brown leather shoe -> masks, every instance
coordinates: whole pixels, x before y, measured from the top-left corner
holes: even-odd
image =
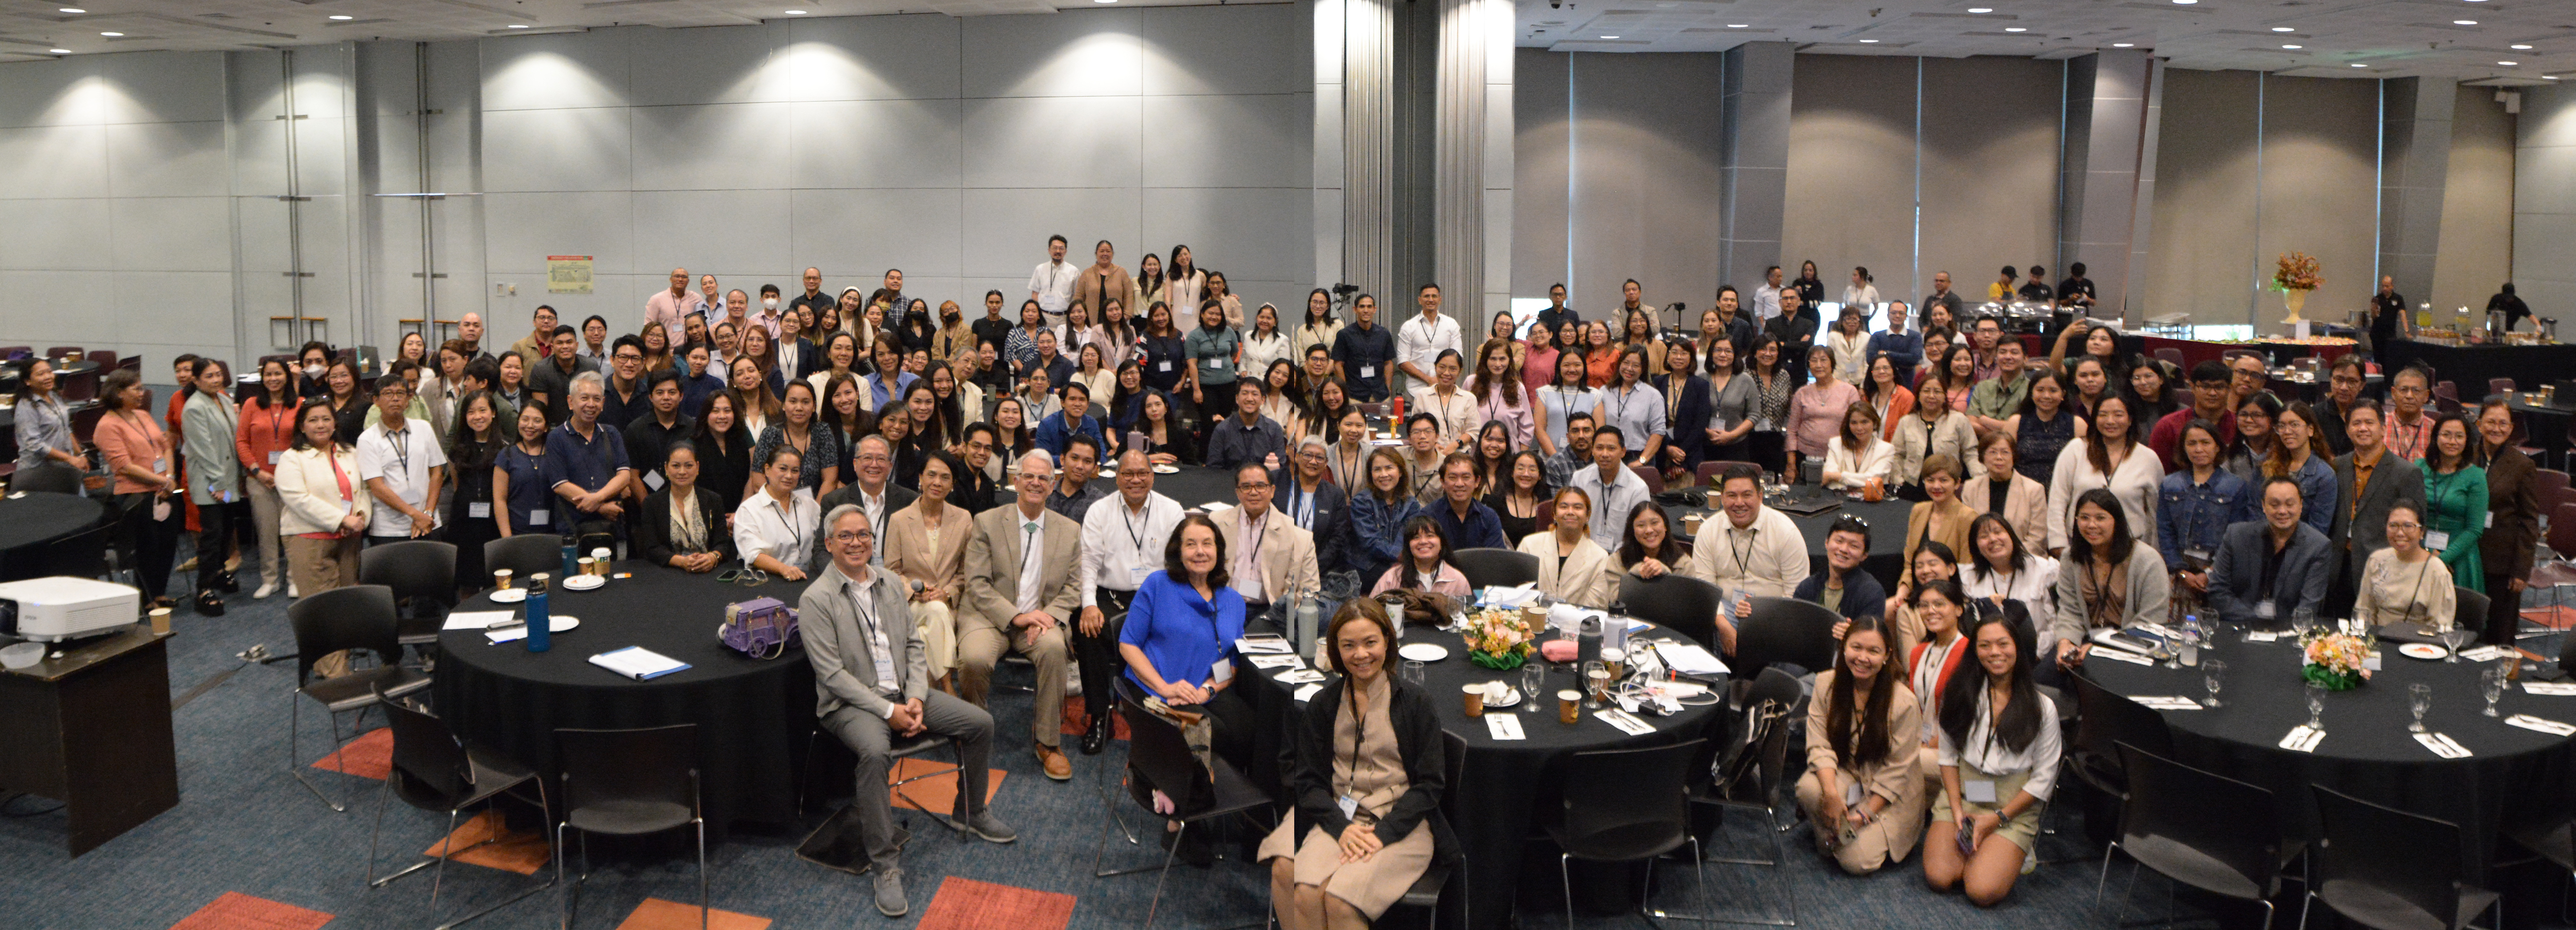
[[[1037,756],[1047,777],[1057,781],[1069,781],[1072,774],[1070,761],[1058,747],[1051,747],[1040,744],[1035,747]]]

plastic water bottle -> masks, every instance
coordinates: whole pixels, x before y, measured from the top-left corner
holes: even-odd
[[[548,580],[542,572],[529,578],[529,591],[525,600],[525,611],[526,635],[523,641],[527,651],[534,653],[550,651],[550,622],[547,605]]]
[[[2178,660],[2180,665],[2186,667],[2196,667],[2198,647],[2204,638],[2203,628],[2195,615],[2187,615],[2184,621],[2181,639],[2178,650]]]

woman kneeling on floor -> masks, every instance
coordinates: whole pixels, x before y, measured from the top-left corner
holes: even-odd
[[[1805,737],[1809,771],[1796,783],[1796,795],[1815,831],[1818,847],[1831,854],[1847,874],[1867,874],[1909,855],[1923,828],[1924,781],[1916,771],[1915,741],[1921,732],[1921,708],[1911,691],[1890,668],[1888,635],[1880,617],[1866,616],[1848,622],[1835,669],[1818,674]]]
[[[1430,699],[1417,688],[1400,684],[1385,669],[1396,638],[1393,628],[1374,599],[1347,601],[1333,617],[1327,636],[1330,665],[1341,674],[1311,698],[1291,737],[1295,761],[1289,780],[1297,808],[1261,844],[1257,857],[1271,863],[1273,907],[1282,926],[1290,930],[1351,930],[1367,926],[1398,900],[1443,849],[1454,849],[1438,807],[1444,787],[1444,743]]]
[[[1952,679],[1941,702],[1938,748],[1941,785],[1925,840],[1924,876],[1936,892],[1962,886],[1970,901],[1991,908],[2008,896],[2017,877],[2033,867],[2030,854],[2058,766],[2062,746],[2053,706],[2032,681],[2033,630],[1998,613],[1977,619],[1967,634],[1974,656]]]

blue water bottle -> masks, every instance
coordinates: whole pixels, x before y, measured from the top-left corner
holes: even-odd
[[[525,603],[526,634],[524,641],[526,650],[533,653],[547,652],[550,648],[550,622],[547,605],[548,580],[543,572],[531,577]]]
[[[574,575],[578,556],[577,545],[571,540],[567,538],[561,548],[561,573],[559,577],[569,578]]]

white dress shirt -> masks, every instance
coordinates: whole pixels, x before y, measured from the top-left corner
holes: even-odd
[[[1752,307],[1758,321],[1766,321],[1781,315],[1779,296],[1782,289],[1766,284],[1757,287],[1753,294]]]
[[[821,514],[818,502],[809,489],[797,488],[788,500],[781,501],[764,488],[745,500],[735,512],[734,534],[738,555],[747,566],[763,553],[788,566],[806,570],[814,535],[820,530]]]
[[[1149,492],[1142,515],[1129,508],[1123,493],[1105,498],[1087,510],[1083,524],[1083,543],[1078,576],[1083,607],[1096,607],[1098,588],[1132,592],[1141,586],[1142,580],[1162,567],[1170,533],[1184,517],[1183,509],[1171,497]]]
[[[1411,363],[1419,366],[1427,377],[1431,372],[1435,361],[1442,350],[1462,350],[1460,328],[1456,321],[1444,314],[1435,315],[1430,322],[1417,315],[1407,319],[1399,328],[1396,337],[1396,356],[1391,363]]]
[[[1990,776],[2026,773],[2030,776],[2020,789],[2043,802],[2050,798],[2063,746],[2052,703],[2045,694],[2037,695],[2040,723],[2029,745],[2018,751],[2008,749],[1992,731],[1991,691],[1980,687],[1973,721],[1964,746],[1955,744],[1946,729],[1938,729],[1938,763],[1946,767],[1964,764]],[[1996,806],[2010,802],[2010,796],[1997,796]]]
[[[1436,387],[1425,384],[1412,388],[1408,393],[1412,403],[1407,412],[1408,419],[1412,413],[1430,413],[1439,424],[1439,435],[1443,442],[1473,440],[1482,424],[1478,406],[1473,395],[1463,387],[1456,388],[1445,400],[1438,395]]]
[[[355,446],[360,482],[382,478],[397,496],[422,511],[434,513],[434,502],[426,500],[431,470],[448,464],[427,423],[405,420],[406,427],[397,434],[388,433],[382,423],[364,429]],[[373,509],[367,533],[374,536],[409,536],[412,530],[412,518],[396,508],[380,506]]]
[[[1036,264],[1027,289],[1034,293],[1043,313],[1053,316],[1059,316],[1065,313],[1074,296],[1081,269],[1068,263],[1050,260]],[[1096,319],[1103,308],[1090,308]],[[1136,308],[1128,308],[1132,315]]]
[[[1721,511],[1705,523],[1695,540],[1687,574],[1716,584],[1729,595],[1789,597],[1812,571],[1806,542],[1794,522],[1781,512],[1762,505],[1747,528],[1739,529]]]
[[[876,616],[874,588],[882,574],[868,569],[863,580],[845,580],[845,591],[869,640],[875,678],[873,684],[881,694],[889,698],[886,716],[890,718],[895,707],[903,706],[901,685],[894,664],[894,652],[880,617]]]
[[[883,491],[871,497],[861,485],[856,492],[857,502],[878,540],[888,540],[887,525],[890,514]],[[881,542],[874,551],[870,565],[882,567],[884,563],[885,545]]]
[[[1026,614],[1037,609],[1041,602],[1044,560],[1042,553],[1044,541],[1043,509],[1039,517],[1034,518],[1021,514],[1016,528],[1020,535],[1021,553],[1018,577],[1018,594],[1015,606],[1017,614]],[[1015,503],[1014,514],[1019,512]]]

